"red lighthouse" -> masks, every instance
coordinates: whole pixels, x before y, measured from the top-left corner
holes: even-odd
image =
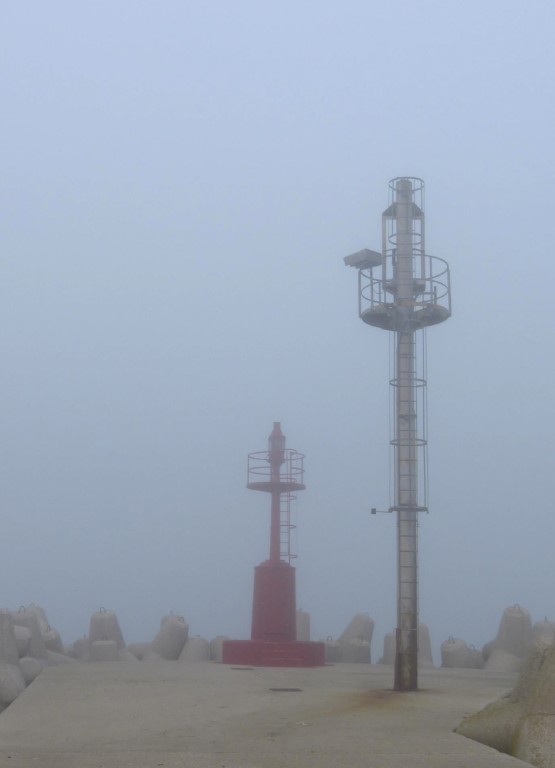
[[[275,422],[269,439],[267,451],[251,453],[248,458],[248,489],[271,493],[270,548],[269,559],[255,567],[252,618],[251,640],[224,642],[222,663],[236,663],[263,666],[318,666],[324,664],[324,644],[296,640],[296,604],[295,569],[292,565],[290,503],[295,493],[305,488],[303,481],[304,469],[303,465],[304,455],[286,447],[284,437],[279,422]]]

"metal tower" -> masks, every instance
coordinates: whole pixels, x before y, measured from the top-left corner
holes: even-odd
[[[398,177],[389,182],[389,204],[382,216],[382,252],[363,250],[344,259],[346,265],[357,268],[359,277],[359,315],[366,324],[394,332],[394,370],[392,380],[394,423],[391,442],[394,458],[394,501],[388,511],[397,513],[397,548],[398,582],[396,647],[394,688],[399,691],[416,690],[418,686],[418,574],[417,541],[418,513],[427,510],[426,467],[427,442],[425,417],[426,387],[425,327],[445,321],[451,314],[449,267],[444,260],[427,254],[425,246],[424,181],[413,177]],[[419,401],[422,405],[422,420],[418,419]]]
[[[296,491],[304,490],[304,455],[292,449],[287,449],[279,421],[274,423],[268,442],[268,450],[249,454],[248,465],[247,488],[271,494],[270,544],[269,559],[255,567],[252,613],[251,640],[228,640],[223,643],[223,662],[264,666],[304,667],[319,666],[325,664],[325,647],[323,643],[296,640],[296,599],[295,568],[290,564],[294,556],[291,544],[291,531],[293,527],[291,520],[290,507]]]
[[[275,422],[268,440],[268,451],[249,453],[247,488],[271,493],[270,546],[269,559],[255,568],[255,579],[251,639],[256,640],[290,642],[296,640],[296,618],[295,569],[290,565],[291,555],[291,543],[290,498],[293,492],[306,489],[303,482],[304,468],[304,455],[292,449],[285,449],[285,439],[279,422]]]
[[[280,422],[274,422],[273,430],[268,439],[268,450],[248,454],[247,488],[271,493],[270,559],[274,564],[282,560],[290,564],[297,556],[293,551],[291,536],[294,526],[291,517],[291,504],[296,498],[295,493],[306,488],[303,481],[304,473],[304,455],[292,449],[285,449],[285,437],[281,431]]]

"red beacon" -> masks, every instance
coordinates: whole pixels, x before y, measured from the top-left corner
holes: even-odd
[[[222,663],[245,664],[256,666],[308,667],[325,665],[325,647],[323,643],[296,640],[296,602],[295,569],[290,563],[294,556],[291,547],[291,525],[290,506],[296,492],[304,490],[304,455],[292,449],[288,449],[279,422],[275,422],[268,443],[268,450],[249,454],[247,488],[271,494],[270,550],[269,559],[255,567],[252,618],[251,639],[238,641],[230,640],[223,643]]]

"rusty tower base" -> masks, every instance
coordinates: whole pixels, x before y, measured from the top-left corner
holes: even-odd
[[[256,666],[294,667],[308,667],[323,666],[325,662],[325,643],[296,640],[296,613],[295,568],[283,561],[273,562],[268,560],[254,568],[254,586],[252,618],[251,640],[228,640],[223,643],[222,663]]]

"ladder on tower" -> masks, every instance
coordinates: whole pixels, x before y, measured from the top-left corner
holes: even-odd
[[[290,564],[297,556],[293,549],[292,535],[296,527],[292,519],[292,509],[293,503],[296,499],[295,495],[289,492],[286,492],[280,495],[280,559]]]

